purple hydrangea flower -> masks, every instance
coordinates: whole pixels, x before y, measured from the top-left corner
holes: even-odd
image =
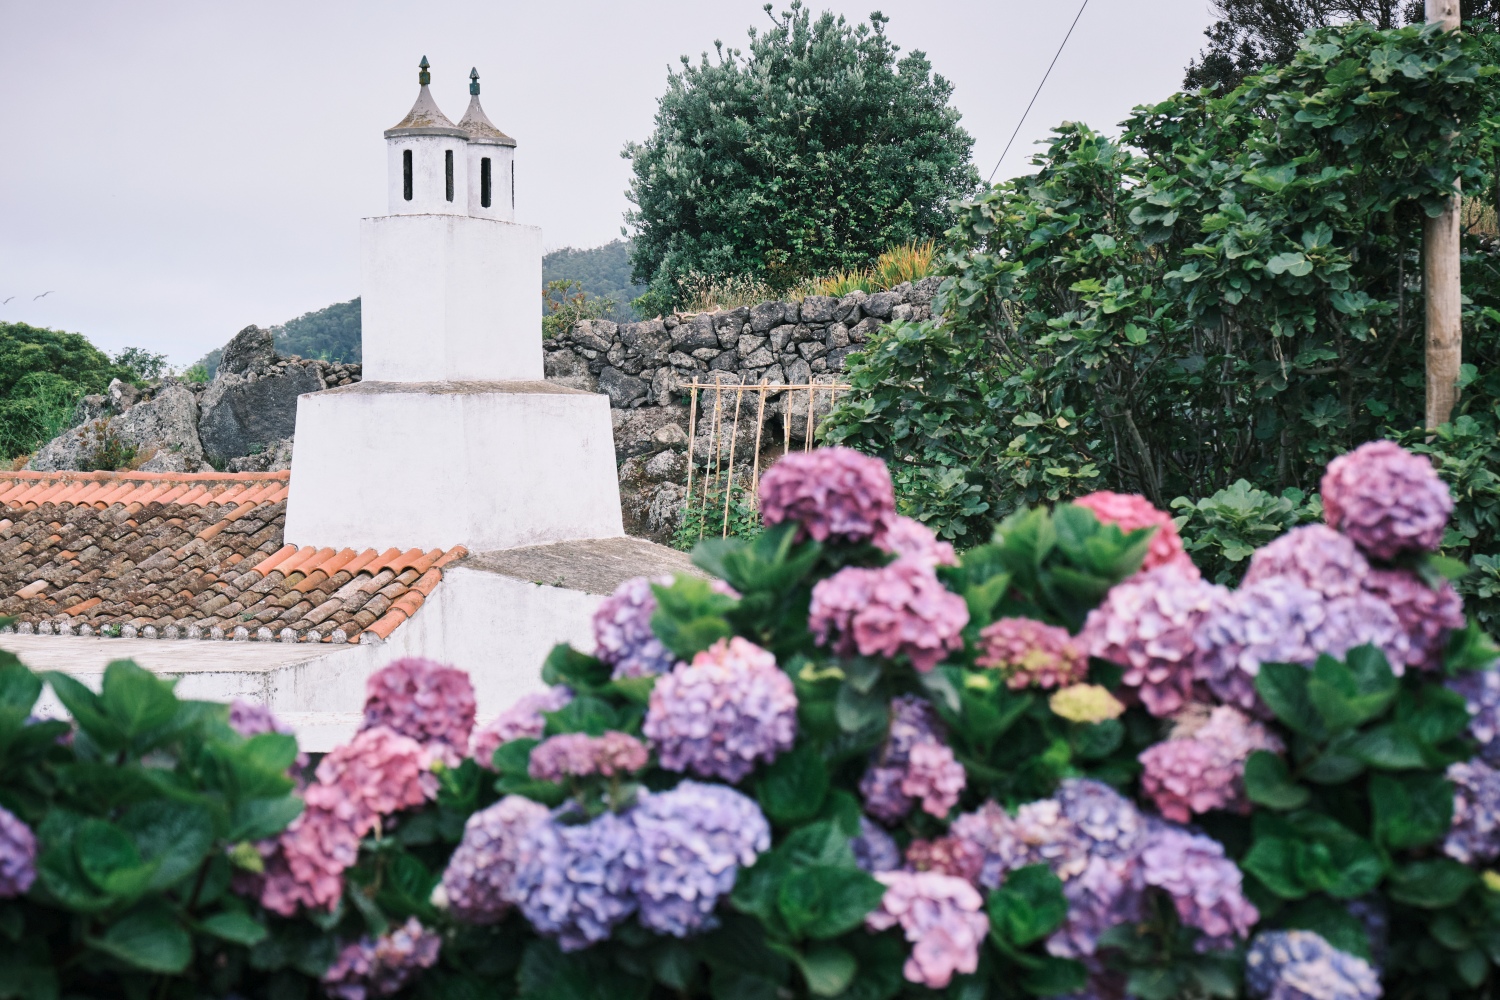
[[[1327,524],[1349,536],[1365,553],[1387,561],[1404,552],[1437,550],[1453,505],[1447,485],[1436,475],[1428,458],[1410,453],[1392,441],[1371,441],[1330,462],[1320,485]]]
[[[1144,913],[1144,898],[1133,877],[1135,859],[1092,856],[1087,859],[1082,871],[1064,882],[1064,895],[1069,906],[1065,923],[1047,939],[1048,953],[1061,957],[1080,959],[1094,955],[1100,935],[1114,926],[1140,920]]]
[[[792,520],[802,525],[798,536],[824,541],[884,543],[884,537],[896,515],[892,482],[884,463],[847,448],[830,447],[785,455],[762,476],[759,488],[760,509],[763,523],[768,527]]]
[[[465,825],[462,841],[451,856],[441,883],[442,897],[455,919],[468,924],[489,924],[500,920],[512,907],[512,886],[521,839],[535,826],[548,821],[549,813],[545,806],[519,795],[509,795],[493,805],[470,816]]]
[[[1196,631],[1199,673],[1220,701],[1254,713],[1264,711],[1253,683],[1263,662],[1311,663],[1317,656],[1310,637],[1324,624],[1324,603],[1317,593],[1286,577],[1271,577],[1234,591],[1203,618]]]
[[[586,824],[570,825],[558,821],[559,817],[532,827],[520,841],[511,893],[525,917],[537,932],[556,939],[563,951],[575,951],[609,937],[614,926],[636,911],[641,856],[639,835],[629,819],[605,812]]]
[[[419,970],[429,968],[436,963],[441,946],[441,935],[424,927],[412,916],[405,924],[375,939],[367,937],[346,946],[322,977],[325,993],[336,1000],[365,1000],[369,997],[391,996],[402,990]]]
[[[235,698],[230,704],[229,725],[240,735],[246,737],[269,733],[293,734],[292,728],[277,718],[267,706]]]
[[[933,839],[914,839],[908,846],[906,853],[906,869],[912,871],[932,871],[961,878],[977,886],[986,858],[984,850],[977,844],[964,838],[950,835]]]
[[[1013,818],[994,801],[987,801],[977,811],[958,816],[949,828],[950,835],[960,837],[978,845],[986,854],[979,876],[979,884],[987,888],[999,887],[1008,871],[1034,864],[1047,864],[1060,878],[1067,880],[1082,872],[1088,861],[1090,842],[1064,814],[1062,807],[1056,799],[1044,799],[1021,805]]]
[[[648,760],[646,748],[634,737],[618,731],[609,731],[597,737],[582,733],[569,733],[551,737],[532,749],[529,760],[528,774],[533,778],[542,781],[557,782],[569,776],[580,777],[595,775],[610,777],[632,773],[645,767]]]
[[[1406,632],[1393,609],[1385,602],[1371,594],[1362,593],[1323,602],[1321,623],[1309,633],[1309,642],[1315,653],[1326,654],[1342,659],[1353,648],[1365,645],[1374,646],[1384,654],[1394,674],[1403,676],[1409,653],[1409,643]]]
[[[859,787],[864,804],[864,812],[886,823],[896,823],[908,814],[913,806],[912,799],[901,790],[906,774],[906,766],[870,766],[861,779]]]
[[[597,646],[595,654],[600,660],[613,666],[612,678],[616,679],[656,675],[671,669],[677,659],[656,636],[651,627],[651,619],[658,607],[651,584],[671,585],[672,579],[666,576],[653,581],[637,576],[619,585],[610,597],[604,599],[593,616],[593,626]]]
[[[657,745],[661,767],[736,782],[749,774],[759,760],[769,762],[793,745],[796,732],[797,699],[791,679],[778,667],[772,654],[740,637],[733,637],[697,654],[691,664],[681,664],[655,682],[642,732]]]
[[[1089,854],[1110,859],[1130,858],[1136,854],[1145,841],[1148,831],[1146,820],[1133,803],[1104,783],[1093,779],[1069,778],[1061,782],[1056,796],[1062,815],[1087,843]]]
[[[915,695],[901,695],[892,699],[889,707],[890,717],[887,740],[881,756],[884,762],[904,765],[909,759],[912,749],[920,743],[946,742],[947,732],[931,703]]]
[[[1254,939],[1245,960],[1246,987],[1251,996],[1268,1000],[1377,1000],[1383,993],[1374,968],[1363,959],[1336,949],[1315,932],[1303,930],[1264,931]]]
[[[476,703],[473,687],[466,672],[422,658],[410,657],[396,660],[368,678],[362,730],[383,727],[413,739],[437,753],[449,766],[455,766],[466,752],[475,720]]]
[[[1184,712],[1189,724],[1179,723],[1170,739],[1154,745],[1138,756],[1143,768],[1140,785],[1166,819],[1187,823],[1193,814],[1218,809],[1248,812],[1249,804],[1243,790],[1244,763],[1255,750],[1282,751],[1282,743],[1262,726],[1231,706],[1219,706],[1208,712]]]
[[[1148,711],[1157,716],[1172,715],[1194,698],[1198,650],[1194,636],[1201,622],[1227,599],[1228,591],[1170,564],[1136,575],[1112,588],[1100,605],[1090,612],[1076,642],[1086,653],[1125,667],[1122,684],[1134,691]]]
[[[27,892],[35,880],[37,845],[34,833],[25,823],[4,807],[0,807],[0,899],[18,896]]]
[[[1464,697],[1470,717],[1467,733],[1479,743],[1479,757],[1491,766],[1500,766],[1500,670],[1493,668],[1464,673],[1447,682],[1447,686]]]
[[[732,788],[686,780],[666,793],[644,794],[629,816],[639,834],[640,872],[637,893],[639,922],[648,929],[680,938],[717,925],[712,913],[719,899],[733,889],[739,868],[749,866],[770,846],[770,827],[757,804]]]
[[[923,810],[933,816],[944,817],[957,802],[967,782],[966,772],[956,760],[950,747],[933,741],[916,744],[912,749],[901,784],[901,792],[910,799],[920,800]]]
[[[490,722],[474,732],[471,750],[473,758],[483,767],[490,768],[494,752],[501,744],[524,738],[531,739],[540,738],[545,730],[546,723],[543,713],[559,711],[573,700],[573,691],[564,685],[557,685],[543,692],[525,695]]]
[[[907,940],[915,945],[902,971],[907,980],[934,989],[946,988],[955,973],[973,973],[977,967],[979,950],[989,930],[988,918],[983,911],[983,900],[974,887],[962,879],[933,872],[892,871],[875,875],[887,888],[880,906],[865,917],[869,929],[879,931],[900,925]]]
[[[963,647],[962,630],[969,620],[966,601],[946,589],[927,565],[901,558],[881,568],[848,567],[814,585],[808,624],[818,644],[832,647],[838,656],[881,656],[892,659],[905,655],[919,672],[931,671],[946,655]]]
[[[1084,680],[1087,675],[1087,656],[1065,629],[1025,617],[1004,617],[985,627],[980,634],[980,649],[976,662],[977,666],[1003,671],[1008,687],[1015,690],[1031,687],[1046,689],[1064,687]]]
[[[1450,583],[1444,580],[1436,590],[1429,586],[1411,571],[1398,569],[1372,569],[1365,580],[1365,591],[1384,602],[1392,609],[1407,640],[1406,664],[1426,670],[1436,671],[1441,669],[1450,631],[1464,628],[1465,622],[1462,599]]]
[[[1170,895],[1182,922],[1203,932],[1210,947],[1232,947],[1232,938],[1244,938],[1259,919],[1259,912],[1243,895],[1243,875],[1216,840],[1165,824],[1157,824],[1140,853],[1140,876],[1145,885],[1162,889]]]
[[[958,565],[958,559],[952,544],[939,540],[934,532],[922,522],[903,516],[898,516],[893,519],[879,545],[883,550],[931,568],[941,565]]]
[[[849,841],[850,847],[860,868],[871,873],[894,870],[901,867],[902,859],[900,850],[894,839],[881,827],[864,816],[860,816],[860,833]]]
[[[946,815],[965,785],[967,777],[944,742],[946,733],[930,703],[911,695],[902,695],[892,700],[887,739],[862,778],[860,788],[868,814],[891,824],[904,817],[914,805],[914,799],[922,799],[924,809],[935,815]]]
[[[1370,568],[1364,556],[1349,538],[1325,525],[1311,524],[1295,528],[1257,550],[1252,557],[1241,585],[1250,585],[1270,577],[1288,577],[1327,598],[1347,597],[1359,593]]]
[[[1452,825],[1443,845],[1444,853],[1466,865],[1492,860],[1500,853],[1500,772],[1479,759],[1451,764],[1445,775],[1455,785]]]

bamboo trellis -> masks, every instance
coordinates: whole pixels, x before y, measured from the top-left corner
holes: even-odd
[[[688,477],[684,503],[684,516],[694,505],[694,485],[695,451],[701,390],[705,422],[709,422],[708,440],[711,456],[700,479],[699,518],[699,538],[705,534],[709,514],[710,490],[717,491],[722,483],[724,495],[721,537],[727,536],[735,471],[740,420],[746,393],[757,395],[752,463],[751,502],[757,505],[760,457],[767,397],[785,393],[782,409],[784,447],[791,451],[792,423],[798,393],[806,393],[806,422],[803,450],[812,449],[816,419],[816,401],[820,393],[827,392],[830,411],[839,392],[846,391],[851,387],[846,383],[752,384],[725,381],[708,383],[695,381],[679,385],[690,392],[688,459]],[[734,415],[732,424],[724,413],[725,397],[733,394]],[[730,427],[728,434],[729,453],[727,462],[722,461],[725,423]],[[713,392],[712,416],[708,411],[708,393]]]

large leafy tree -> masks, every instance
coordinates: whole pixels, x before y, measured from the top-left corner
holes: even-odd
[[[716,42],[717,56],[694,65],[684,56],[659,104],[654,132],[645,142],[625,147],[635,173],[628,194],[636,207],[626,215],[635,232],[631,255],[635,279],[671,298],[684,276],[752,276],[783,286],[806,275],[865,265],[890,245],[939,235],[953,222],[948,202],[977,189],[977,175],[969,160],[972,143],[950,101],[953,88],[918,50],[902,55],[886,33],[887,18],[875,12],[867,24],[851,24],[827,12],[815,18],[795,1],[764,33],[750,29],[749,55]]]
[[[87,393],[102,392],[115,377],[127,382],[139,381],[139,374],[126,364],[115,362],[79,334],[34,327],[24,323],[0,323],[0,451],[5,459],[26,454],[69,425],[76,401]]]

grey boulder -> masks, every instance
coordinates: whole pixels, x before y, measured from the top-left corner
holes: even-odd
[[[218,462],[250,455],[295,434],[297,397],[303,393],[318,391],[323,386],[313,365],[288,365],[280,376],[253,379],[241,374],[221,374],[202,395],[197,429],[203,452]]]

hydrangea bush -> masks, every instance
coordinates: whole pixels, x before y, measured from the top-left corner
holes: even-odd
[[[265,709],[179,701],[168,684],[129,664],[112,665],[99,695],[64,677],[0,663],[0,997],[499,997],[520,1000],[893,1000],[898,997],[1360,1000],[1489,996],[1500,977],[1500,677],[1491,643],[1465,620],[1444,561],[1431,557],[1449,509],[1441,483],[1420,457],[1372,444],[1329,466],[1327,525],[1298,528],[1260,548],[1234,591],[1201,578],[1168,516],[1136,497],[1103,494],[1007,517],[988,542],[958,555],[896,509],[881,463],[839,448],[788,457],[763,477],[765,531],[752,540],[710,540],[694,553],[704,577],[626,581],[596,614],[594,649],[555,648],[535,692],[482,723],[465,674],[422,659],[400,660],[371,676],[361,732],[314,763]],[[31,717],[45,681],[73,715],[73,725]]]

